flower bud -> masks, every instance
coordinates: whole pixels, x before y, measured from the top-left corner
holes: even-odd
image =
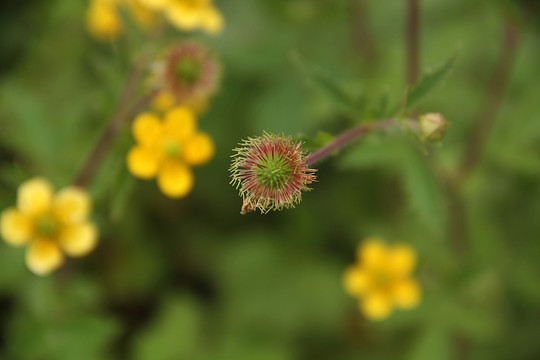
[[[448,126],[448,123],[442,115],[438,113],[429,113],[420,117],[419,119],[422,138],[427,140],[436,141],[441,140],[444,136]]]

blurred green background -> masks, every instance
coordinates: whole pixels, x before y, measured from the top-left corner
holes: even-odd
[[[316,137],[318,130],[336,134],[358,122],[376,119],[401,102],[406,90],[405,1],[319,0],[216,1],[227,22],[222,35],[182,34],[171,29],[156,47],[187,38],[198,38],[219,54],[225,74],[221,89],[200,121],[200,128],[216,139],[216,157],[207,165],[196,169],[195,190],[184,200],[169,200],[159,192],[154,181],[137,181],[126,171],[125,155],[132,143],[129,127],[122,131],[89,187],[95,202],[93,217],[100,226],[101,238],[97,250],[45,278],[35,276],[24,266],[24,250],[0,243],[0,359],[183,359],[196,360],[503,359],[540,359],[540,131],[540,7],[537,1],[459,0],[421,0],[421,71],[437,68],[459,50],[455,66],[442,83],[411,110],[413,114],[440,112],[452,123],[441,145],[423,145],[404,134],[372,134],[319,166],[318,181],[297,208],[276,213],[239,215],[241,200],[227,182],[231,151],[241,139],[267,131]],[[70,184],[109,118],[133,60],[151,40],[134,26],[113,44],[101,44],[89,37],[83,23],[87,1],[2,1],[0,11],[0,210],[14,204],[18,184],[35,175],[47,176],[59,187]],[[356,245],[369,234],[410,243],[418,252],[419,264],[416,274],[425,291],[419,308],[396,312],[387,320],[375,324],[361,318],[356,301],[345,294],[341,284],[342,270],[354,261]],[[473,128],[484,108],[498,108],[480,157],[469,177],[456,188],[446,184],[445,175],[454,173],[465,153]],[[520,36],[501,106],[489,103],[491,85],[505,51],[501,36],[508,21],[514,24]],[[362,111],[356,116],[314,82],[301,66],[315,67],[356,98]]]

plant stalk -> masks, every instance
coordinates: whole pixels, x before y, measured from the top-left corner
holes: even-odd
[[[417,122],[413,120],[402,120],[391,119],[387,120],[384,120],[368,124],[361,124],[345,132],[338,136],[331,142],[308,156],[306,160],[307,164],[311,165],[325,158],[334,152],[346,146],[355,139],[359,138],[369,132],[375,130],[380,130],[389,128],[395,126],[406,126],[413,130],[418,130],[419,127]]]

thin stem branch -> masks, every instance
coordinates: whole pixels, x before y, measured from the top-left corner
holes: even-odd
[[[74,185],[82,187],[86,186],[93,177],[96,171],[98,166],[102,161],[117,135],[122,128],[125,120],[132,113],[146,106],[149,102],[154,93],[149,94],[140,99],[130,110],[129,106],[139,83],[144,67],[141,62],[133,67],[128,76],[113,114],[107,125],[78,174],[73,182]]]
[[[391,119],[387,120],[384,120],[368,124],[362,124],[352,128],[338,136],[330,143],[308,156],[306,160],[307,164],[311,165],[325,158],[335,151],[344,147],[354,140],[373,130],[380,130],[389,128],[395,126],[400,126],[404,125],[414,130],[418,130],[418,123],[412,120],[402,120]]]
[[[420,9],[419,0],[408,0],[406,31],[407,57],[407,83],[411,87],[417,83],[419,75],[419,54],[420,50],[419,37],[419,27]]]
[[[369,9],[364,0],[356,1],[358,0],[352,0],[350,5],[351,25],[351,30],[353,45],[359,58],[372,65],[376,60],[376,51],[374,37],[369,22]]]
[[[504,27],[502,56],[498,65],[494,71],[488,89],[488,94],[484,105],[478,116],[458,171],[457,182],[460,183],[465,180],[475,167],[481,158],[489,132],[496,118],[504,98],[505,93],[515,61],[517,53],[519,40],[519,33],[515,26],[508,20]]]

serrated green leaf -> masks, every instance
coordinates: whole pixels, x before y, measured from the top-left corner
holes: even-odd
[[[444,78],[449,72],[452,68],[458,55],[457,51],[456,53],[449,58],[443,65],[434,71],[426,73],[414,87],[408,92],[407,99],[407,103],[406,107],[410,108],[433,90]]]

